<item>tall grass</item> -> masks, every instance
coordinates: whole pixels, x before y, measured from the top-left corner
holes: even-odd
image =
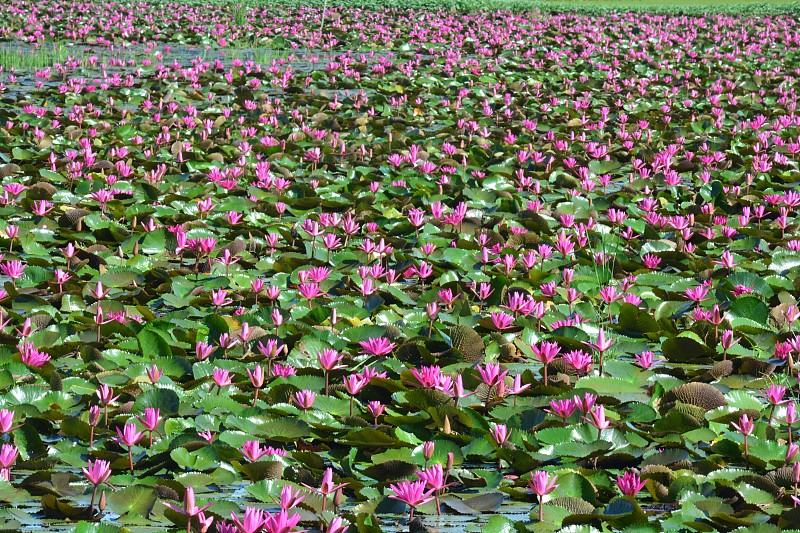
[[[52,66],[57,63],[63,63],[70,57],[75,55],[75,51],[69,49],[57,43],[55,46],[48,46],[36,48],[23,46],[4,47],[0,47],[0,65],[6,69],[26,70],[29,69],[40,69]]]

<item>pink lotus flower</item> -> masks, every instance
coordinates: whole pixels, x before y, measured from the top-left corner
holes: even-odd
[[[300,489],[295,490],[291,485],[284,485],[281,490],[280,498],[279,502],[281,509],[288,510],[296,506],[305,499],[305,495],[301,494]]]
[[[199,518],[202,513],[213,505],[213,503],[207,504],[201,508],[196,505],[194,490],[192,486],[186,488],[183,506],[178,506],[167,502],[163,502],[165,506],[187,517],[187,533],[191,533],[191,526],[192,518],[197,517]]]
[[[490,433],[493,439],[498,446],[501,446],[506,443],[512,431],[504,424],[496,424],[490,429]]]
[[[12,284],[16,289],[16,280],[20,278],[23,274],[27,266],[22,261],[18,260],[11,260],[0,263],[0,271],[5,275],[12,279]]]
[[[637,363],[642,369],[647,370],[651,368],[662,361],[661,359],[655,359],[655,354],[651,351],[643,351],[643,352],[634,356]]]
[[[557,342],[543,342],[542,343],[531,345],[531,348],[536,358],[544,365],[543,370],[543,377],[544,385],[548,386],[548,364],[555,360],[561,350],[561,348]]]
[[[414,509],[418,506],[428,502],[434,499],[433,495],[434,489],[426,490],[427,482],[423,480],[412,482],[406,480],[394,484],[390,484],[390,488],[393,493],[387,497],[404,502],[411,507],[409,516],[409,520],[413,519]]]
[[[539,521],[543,522],[543,500],[544,496],[550,494],[560,486],[555,483],[559,477],[556,474],[551,480],[549,473],[542,471],[537,471],[532,475],[532,479],[528,483],[528,489],[539,497]]]
[[[603,357],[605,352],[610,349],[613,344],[614,344],[612,338],[606,338],[604,330],[600,328],[596,342],[584,342],[584,344],[599,353],[599,360],[598,364],[600,375],[603,376]]]
[[[149,446],[152,447],[153,439],[153,434],[160,425],[162,421],[160,417],[160,409],[149,407],[145,409],[143,418],[138,416],[136,417],[147,431],[149,432]]]
[[[15,413],[13,410],[3,409],[0,412],[0,434],[6,434],[19,428],[22,424],[15,426],[13,424],[13,420]]]
[[[332,494],[348,485],[350,483],[345,483],[336,485],[333,481],[333,470],[329,467],[324,472],[321,484],[319,489],[303,484],[302,485],[313,492],[314,492],[323,496],[322,510],[324,511],[326,507],[327,497]]]
[[[624,496],[636,497],[637,495],[646,484],[646,481],[639,478],[638,474],[629,471],[622,475],[617,477],[616,484]]]
[[[118,436],[113,439],[120,444],[128,448],[129,466],[132,475],[134,473],[132,453],[132,447],[138,443],[144,436],[143,432],[137,430],[136,425],[132,423],[125,424],[122,430],[118,428],[116,429]]]
[[[349,526],[345,525],[343,519],[337,516],[333,518],[326,529],[326,533],[347,533]]]
[[[561,400],[550,400],[550,409],[548,412],[561,418],[565,419],[570,417],[574,413],[578,406],[572,399],[565,399]]]
[[[283,509],[274,514],[267,512],[266,511],[263,526],[265,533],[289,533],[294,529],[301,519],[301,515],[297,513],[289,515],[287,511]]]
[[[488,363],[484,366],[478,365],[477,368],[481,381],[490,387],[496,386],[497,385],[504,380],[508,373],[508,370],[501,370],[500,364],[494,363]]]
[[[93,462],[90,459],[87,463],[87,467],[83,467],[82,470],[88,481],[94,485],[88,513],[93,516],[93,507],[97,492],[98,486],[107,481],[111,474],[110,462],[98,459]]]
[[[385,405],[384,405],[378,401],[370,401],[367,405],[367,409],[371,415],[374,419],[374,422],[377,427],[378,424],[378,418],[384,413],[385,409]]]
[[[435,464],[424,470],[416,473],[419,480],[424,481],[427,487],[434,490],[433,494],[437,504],[437,514],[441,515],[441,508],[439,498],[441,491],[450,485],[446,483],[447,476],[442,464]]]
[[[316,395],[313,391],[307,390],[302,390],[297,392],[293,395],[292,399],[301,409],[306,410],[312,407],[315,399]]]
[[[749,455],[748,436],[752,434],[755,428],[754,422],[749,418],[747,414],[743,414],[740,419],[738,423],[732,421],[731,425],[735,428],[742,434],[744,439],[745,453],[745,460],[748,461],[749,459]]]
[[[393,351],[396,347],[396,343],[390,342],[386,337],[380,337],[376,338],[370,338],[365,341],[360,341],[359,343],[362,348],[362,354],[372,355],[373,356],[382,356],[387,355]]]
[[[242,445],[241,449],[242,455],[250,461],[256,461],[267,453],[266,449],[261,447],[260,443],[256,440],[248,440]]]
[[[0,448],[0,466],[4,469],[9,469],[12,467],[19,455],[19,451],[16,445],[8,444],[3,444]]]
[[[331,371],[338,369],[345,368],[345,366],[339,364],[343,360],[344,356],[337,351],[332,349],[324,349],[323,351],[318,353],[317,356],[319,362],[324,371],[325,379],[325,395],[329,395],[329,375]]]

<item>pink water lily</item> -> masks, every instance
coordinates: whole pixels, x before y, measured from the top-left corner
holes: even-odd
[[[552,492],[560,486],[556,483],[558,476],[556,475],[551,478],[549,473],[541,470],[533,473],[532,478],[528,483],[528,490],[538,496],[539,504],[539,522],[543,522],[544,502],[544,497]]]
[[[195,496],[193,487],[186,487],[182,507],[168,502],[163,502],[165,506],[185,516],[187,520],[187,533],[191,533],[191,528],[192,518],[197,517],[199,518],[202,513],[213,505],[213,503],[206,504],[205,506],[200,507],[196,505]]]
[[[407,481],[403,481],[393,484],[389,487],[393,494],[389,494],[389,498],[398,500],[403,502],[410,506],[409,520],[413,520],[413,514],[415,508],[434,499],[433,495],[434,489],[426,490],[427,482],[421,479],[415,482]]]

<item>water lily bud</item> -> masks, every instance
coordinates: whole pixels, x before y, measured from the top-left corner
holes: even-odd
[[[335,508],[338,509],[341,504],[343,500],[343,491],[341,487],[334,493],[333,503]]]
[[[447,457],[446,470],[449,471],[453,468],[454,462],[454,453],[452,452],[448,452]]]
[[[444,418],[442,432],[448,435],[452,433],[451,429],[449,417],[446,414]]]
[[[101,513],[105,511],[106,505],[106,491],[103,491],[101,494],[98,507]]]
[[[433,441],[428,441],[423,444],[423,456],[426,461],[430,461],[434,453],[435,445]]]

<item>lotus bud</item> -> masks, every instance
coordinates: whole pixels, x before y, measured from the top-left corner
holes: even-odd
[[[337,511],[338,513],[338,509],[343,501],[343,491],[341,487],[334,493],[334,496],[333,501],[334,507]]]
[[[103,513],[106,507],[106,491],[104,490],[101,494],[99,501],[98,507],[100,511],[100,513]]]
[[[448,435],[452,433],[451,428],[449,417],[449,416],[445,415],[445,419],[444,417],[442,432]]]
[[[423,444],[423,456],[426,462],[431,460],[434,453],[435,445],[433,441],[428,441]]]
[[[454,462],[454,453],[452,452],[448,452],[447,457],[446,470],[449,471],[453,468]]]

